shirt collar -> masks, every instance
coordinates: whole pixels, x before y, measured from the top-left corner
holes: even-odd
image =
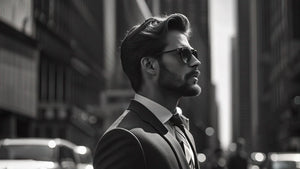
[[[148,109],[164,124],[172,117],[172,114],[168,109],[157,103],[139,94],[135,94],[134,99],[136,101],[137,101],[143,105]]]
[[[180,107],[176,107],[176,113],[178,113],[183,123],[188,130],[189,130],[189,119],[182,114],[182,109]]]

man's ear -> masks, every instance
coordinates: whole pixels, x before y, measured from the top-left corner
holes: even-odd
[[[158,63],[156,59],[149,57],[143,57],[141,60],[141,68],[146,72],[150,74],[155,75],[157,73],[158,69]]]

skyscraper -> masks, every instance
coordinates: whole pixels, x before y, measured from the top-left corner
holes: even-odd
[[[255,1],[238,1],[238,63],[239,83],[238,98],[234,98],[240,100],[239,109],[236,109],[234,113],[239,115],[239,125],[237,126],[240,130],[234,135],[237,137],[244,137],[249,142],[248,147],[250,151],[261,151],[265,152],[276,151],[284,151],[299,149],[299,145],[293,143],[299,141],[299,115],[299,104],[298,100],[299,92],[299,59],[299,53],[300,49],[299,42],[299,22],[295,19],[299,17],[300,2],[296,0],[288,1],[272,0]]]

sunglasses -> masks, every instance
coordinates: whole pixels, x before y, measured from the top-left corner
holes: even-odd
[[[156,55],[159,56],[166,53],[175,52],[175,51],[179,53],[181,60],[186,64],[188,64],[192,58],[193,56],[197,58],[198,60],[198,54],[196,50],[188,48],[189,47],[180,47],[182,48],[177,48],[172,50],[164,51],[161,52]]]

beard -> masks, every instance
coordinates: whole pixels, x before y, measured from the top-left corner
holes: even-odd
[[[181,96],[198,96],[201,92],[201,88],[197,83],[193,84],[188,83],[188,81],[191,77],[192,79],[193,73],[191,72],[186,74],[183,78],[177,74],[170,71],[166,68],[164,64],[160,62],[160,73],[158,81],[158,83],[161,89],[164,91],[170,92]]]

